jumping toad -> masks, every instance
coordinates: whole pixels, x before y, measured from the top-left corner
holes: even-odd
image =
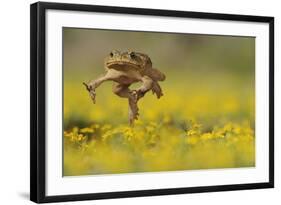
[[[129,123],[131,124],[139,117],[138,108],[137,104],[138,100],[142,98],[149,90],[159,98],[163,95],[162,90],[157,81],[165,81],[165,75],[157,69],[152,68],[152,64],[151,60],[148,55],[141,53],[137,52],[129,51],[122,52],[117,50],[112,50],[109,55],[105,58],[104,65],[106,72],[107,73],[97,79],[93,80],[88,83],[83,83],[88,91],[94,103],[95,103],[96,92],[96,88],[106,81],[113,81],[113,92],[120,97],[124,98],[128,98],[129,106]],[[142,82],[141,86],[135,90],[130,90],[130,85],[137,82]]]

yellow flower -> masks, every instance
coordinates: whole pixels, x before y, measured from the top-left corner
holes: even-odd
[[[197,131],[196,130],[188,130],[187,133],[188,137],[189,136],[197,134]]]
[[[102,126],[101,129],[103,131],[108,130],[112,128],[112,126],[108,124],[106,124]]]
[[[210,133],[205,133],[201,135],[201,139],[204,140],[209,140],[214,138],[214,136]]]
[[[199,142],[199,138],[196,136],[189,136],[189,138],[188,136],[186,140],[187,144],[189,144],[194,145]]]
[[[94,131],[94,129],[92,128],[87,127],[80,129],[80,132],[83,133],[93,133]]]

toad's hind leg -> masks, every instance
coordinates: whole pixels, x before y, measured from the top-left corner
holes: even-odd
[[[133,94],[131,90],[129,88],[130,84],[124,84],[114,83],[113,86],[113,92],[120,97],[124,98],[128,98],[129,108],[129,123],[132,124],[133,124],[134,120],[138,119],[138,114],[139,116],[138,109],[139,111],[137,104],[137,96]]]

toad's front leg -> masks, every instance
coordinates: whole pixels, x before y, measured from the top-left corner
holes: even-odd
[[[104,82],[108,80],[111,80],[110,76],[107,74],[105,75],[100,77],[96,79],[91,81],[88,83],[83,82],[83,83],[88,91],[89,91],[90,96],[94,104],[96,101],[96,88],[102,84]]]

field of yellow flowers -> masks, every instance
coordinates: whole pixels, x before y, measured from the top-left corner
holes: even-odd
[[[186,73],[182,75],[171,73],[161,85],[165,96],[158,100],[150,91],[139,103],[140,118],[133,126],[129,126],[127,121],[128,109],[127,101],[114,95],[111,90],[111,82],[107,82],[97,89],[97,103],[93,105],[82,83],[85,79],[76,76],[75,80],[66,78],[64,84],[64,176],[121,173],[185,170],[220,168],[234,168],[255,166],[255,141],[254,124],[255,112],[253,83],[228,75],[196,76]]]

